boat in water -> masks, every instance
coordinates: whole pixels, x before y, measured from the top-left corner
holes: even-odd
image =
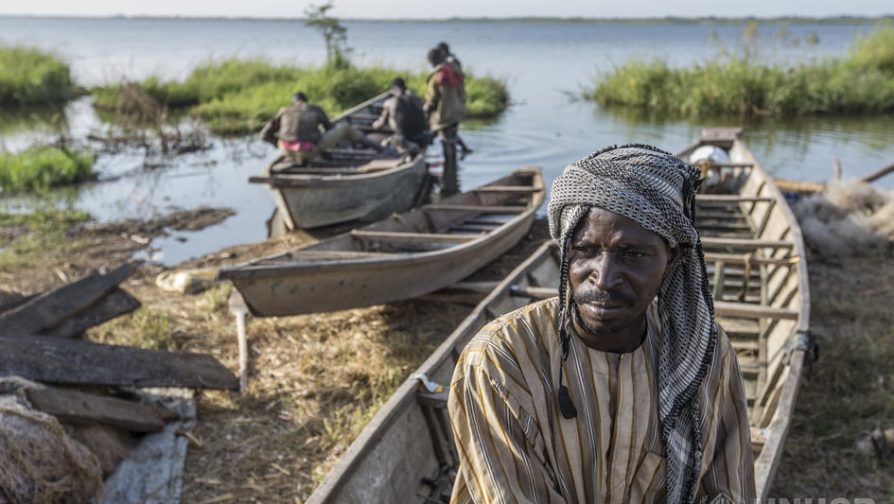
[[[809,341],[809,289],[804,244],[799,226],[782,193],[737,135],[738,130],[706,130],[699,141],[678,154],[684,160],[706,145],[720,150],[726,158],[718,162],[709,158],[699,163],[708,182],[703,186],[704,194],[697,195],[697,225],[701,233],[715,305],[715,315],[735,348],[743,374],[748,402],[758,499],[763,503],[771,486],[790,424]],[[546,243],[504,279],[493,290],[381,408],[307,502],[313,504],[389,502],[448,503],[458,463],[447,411],[447,392],[455,364],[464,346],[489,321],[538,300],[556,296],[559,283],[559,252],[554,243]]]
[[[219,278],[231,280],[252,314],[258,316],[278,316],[333,311],[404,300],[430,293],[458,282],[494,260],[518,243],[529,231],[544,197],[545,190],[541,170],[536,167],[526,167],[485,185],[388,218],[282,254],[223,269],[219,273]]]
[[[287,231],[315,228],[350,222],[367,223],[381,219],[393,213],[407,210],[421,203],[427,195],[429,173],[423,152],[387,158],[370,149],[339,148],[328,150],[326,158],[317,158],[300,165],[293,163],[283,156],[276,157],[266,168],[263,175],[250,177],[249,182],[267,185],[273,195],[278,210],[277,216]],[[383,93],[354,107],[335,118],[332,122],[345,121],[366,134],[378,134],[383,137],[393,133],[386,127],[374,130],[371,125],[380,114],[384,103],[391,93]]]

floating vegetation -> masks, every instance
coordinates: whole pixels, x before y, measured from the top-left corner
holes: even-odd
[[[75,88],[70,72],[69,66],[54,55],[33,48],[18,46],[0,46],[0,105],[11,106],[34,105],[45,105],[67,101],[75,95]]]
[[[592,88],[584,92],[584,97],[607,106],[620,105],[640,108],[654,113],[693,117],[732,114],[747,116],[763,115],[772,116],[819,114],[878,114],[894,111],[894,28],[884,27],[856,40],[845,59],[831,59],[795,66],[760,64],[747,43],[743,54],[722,55],[705,63],[686,68],[673,68],[661,60],[631,60],[607,74]]]
[[[0,152],[0,188],[4,192],[44,191],[53,187],[85,181],[93,178],[94,154],[88,150],[71,150],[53,146],[35,146],[18,153]]]
[[[200,65],[183,81],[162,81],[154,77],[142,81],[137,85],[156,101],[172,110],[188,108],[191,114],[205,121],[215,133],[238,134],[256,130],[283,106],[288,104],[293,92],[304,91],[312,100],[333,115],[388,89],[390,81],[396,76],[402,76],[417,94],[424,95],[427,73],[401,71],[384,67],[333,66],[303,67],[276,65],[262,59],[229,59]],[[509,95],[505,82],[491,77],[477,78],[467,74],[466,85],[469,116],[484,118],[496,116],[508,107]],[[107,110],[120,110],[121,97],[131,84],[116,84],[92,89],[96,107]]]

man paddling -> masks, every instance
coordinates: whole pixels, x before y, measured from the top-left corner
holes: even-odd
[[[398,151],[411,152],[417,152],[427,145],[429,141],[425,114],[423,110],[423,104],[420,98],[414,95],[407,90],[405,81],[401,77],[397,77],[391,81],[391,97],[384,102],[380,117],[371,126],[377,129],[388,125],[394,133],[390,138],[386,139],[386,143],[395,145]]]
[[[490,323],[467,345],[457,365],[450,390],[449,408],[460,461],[451,502],[601,503],[656,502],[753,502],[755,493],[749,428],[745,392],[734,349],[715,321],[702,249],[695,225],[694,204],[699,172],[670,154],[648,146],[631,145],[599,151],[571,165],[554,181],[548,211],[550,231],[562,251],[559,296],[521,308]]]
[[[259,134],[262,139],[271,143],[275,140],[283,154],[296,163],[303,163],[334,147],[345,140],[371,148],[379,152],[383,150],[381,146],[365,137],[362,133],[346,122],[338,122],[333,125],[323,109],[316,105],[308,102],[307,96],[302,92],[295,92],[290,106],[282,108],[273,119],[266,124]]]

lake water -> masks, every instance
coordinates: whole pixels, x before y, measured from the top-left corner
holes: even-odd
[[[741,47],[743,24],[676,23],[600,23],[548,21],[356,22],[345,23],[356,64],[384,64],[411,70],[424,70],[426,50],[442,39],[449,42],[468,70],[507,79],[514,104],[494,123],[464,130],[463,137],[476,152],[461,164],[461,185],[470,188],[526,164],[541,165],[550,182],[567,164],[605,145],[632,142],[649,143],[674,151],[694,141],[703,126],[737,126],[736,119],[678,120],[643,120],[623,111],[609,110],[569,98],[601,73],[633,57],[666,59],[675,65],[688,65],[715,56],[721,46],[732,51]],[[260,56],[281,63],[320,64],[326,56],[320,36],[297,21],[145,19],[53,19],[0,17],[0,43],[38,46],[55,52],[71,63],[76,80],[85,85],[158,75],[167,78],[184,78],[194,66],[211,58]],[[134,154],[101,157],[97,167],[108,181],[91,184],[76,192],[56,196],[65,204],[88,211],[101,220],[157,215],[181,208],[228,206],[238,213],[219,226],[154,241],[158,259],[170,264],[229,245],[265,239],[265,222],[274,208],[267,189],[246,182],[276,155],[272,148],[252,140],[215,140],[213,150],[179,158],[173,166],[148,171],[141,168],[142,156]],[[833,158],[840,158],[846,177],[857,177],[894,161],[894,130],[889,116],[873,118],[816,118],[793,120],[765,120],[749,125],[746,141],[767,169],[784,178],[821,181],[833,176]],[[759,31],[758,55],[765,60],[792,62],[844,55],[854,38],[872,27],[859,24],[761,24]],[[13,150],[53,134],[47,116],[13,117],[0,113],[0,145]],[[78,137],[102,126],[87,99],[70,104],[60,122]],[[0,208],[19,211],[41,203],[32,199],[0,198]],[[820,40],[814,46],[804,42],[814,33]],[[894,176],[880,184],[894,188]]]

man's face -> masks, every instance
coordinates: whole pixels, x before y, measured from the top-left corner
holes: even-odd
[[[664,240],[657,234],[647,230],[631,219],[594,206],[583,220],[573,238],[569,269],[569,281],[583,328],[593,336],[621,331],[641,322],[645,311],[658,292],[665,272],[676,251],[671,251]]]

